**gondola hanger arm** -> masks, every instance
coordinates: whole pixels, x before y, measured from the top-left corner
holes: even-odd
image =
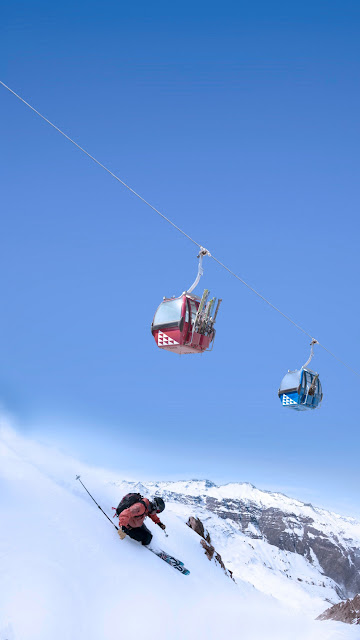
[[[312,340],[310,344],[311,348],[310,355],[307,361],[302,367],[304,369],[309,365],[314,355],[314,345],[319,343],[318,342],[315,338],[312,338]]]
[[[206,249],[202,247],[200,247],[200,249],[199,253],[197,257],[199,260],[198,268],[198,272],[195,280],[191,287],[187,289],[186,293],[191,293],[195,288],[199,282],[200,278],[203,274],[202,260],[205,255],[211,256],[210,252]]]

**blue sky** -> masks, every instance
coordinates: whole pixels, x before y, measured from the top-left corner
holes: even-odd
[[[133,7],[113,2],[51,5],[19,2],[2,7],[0,50],[2,80],[240,276],[349,365],[359,372],[358,303],[359,205],[359,46],[360,7],[357,2],[253,3],[193,4],[137,3]],[[217,482],[246,481],[360,517],[357,497],[359,482],[359,378],[319,348],[312,363],[323,381],[324,401],[320,410],[300,414],[282,409],[276,393],[286,369],[298,368],[309,356],[309,339],[208,258],[201,284],[223,299],[213,351],[202,356],[179,357],[157,349],[149,330],[153,313],[164,295],[178,295],[193,282],[197,268],[196,247],[182,236],[0,86],[2,197],[0,251],[0,401],[23,432],[55,443],[87,461],[146,479],[207,477]]]

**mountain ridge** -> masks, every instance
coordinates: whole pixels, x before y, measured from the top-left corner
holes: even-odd
[[[225,489],[231,487],[249,487],[257,493],[267,496],[278,497],[286,502],[313,510],[318,514],[328,514],[332,516],[337,520],[343,521],[348,524],[353,525],[358,529],[359,543],[360,541],[360,521],[351,516],[346,516],[335,511],[318,506],[310,502],[305,502],[300,499],[289,496],[282,492],[265,489],[259,489],[254,484],[247,482],[231,482],[218,485],[212,481],[207,479],[189,479],[191,480],[147,481],[142,481],[134,483],[144,486],[158,490],[165,489],[169,486],[175,488],[176,485],[184,485],[184,488],[193,487],[205,483],[207,489]],[[234,496],[224,496],[230,499]]]

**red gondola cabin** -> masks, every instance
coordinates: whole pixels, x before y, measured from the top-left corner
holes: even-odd
[[[180,354],[200,353],[208,349],[210,344],[214,338],[215,333],[214,324],[219,304],[213,318],[210,314],[216,300],[214,299],[205,304],[208,293],[206,290],[202,299],[185,291],[179,298],[165,298],[156,311],[151,328],[152,333],[158,347]]]

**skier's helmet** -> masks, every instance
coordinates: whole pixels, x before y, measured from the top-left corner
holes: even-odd
[[[165,510],[165,505],[164,501],[161,497],[155,496],[152,501],[152,503],[155,509],[156,513],[160,513]]]

